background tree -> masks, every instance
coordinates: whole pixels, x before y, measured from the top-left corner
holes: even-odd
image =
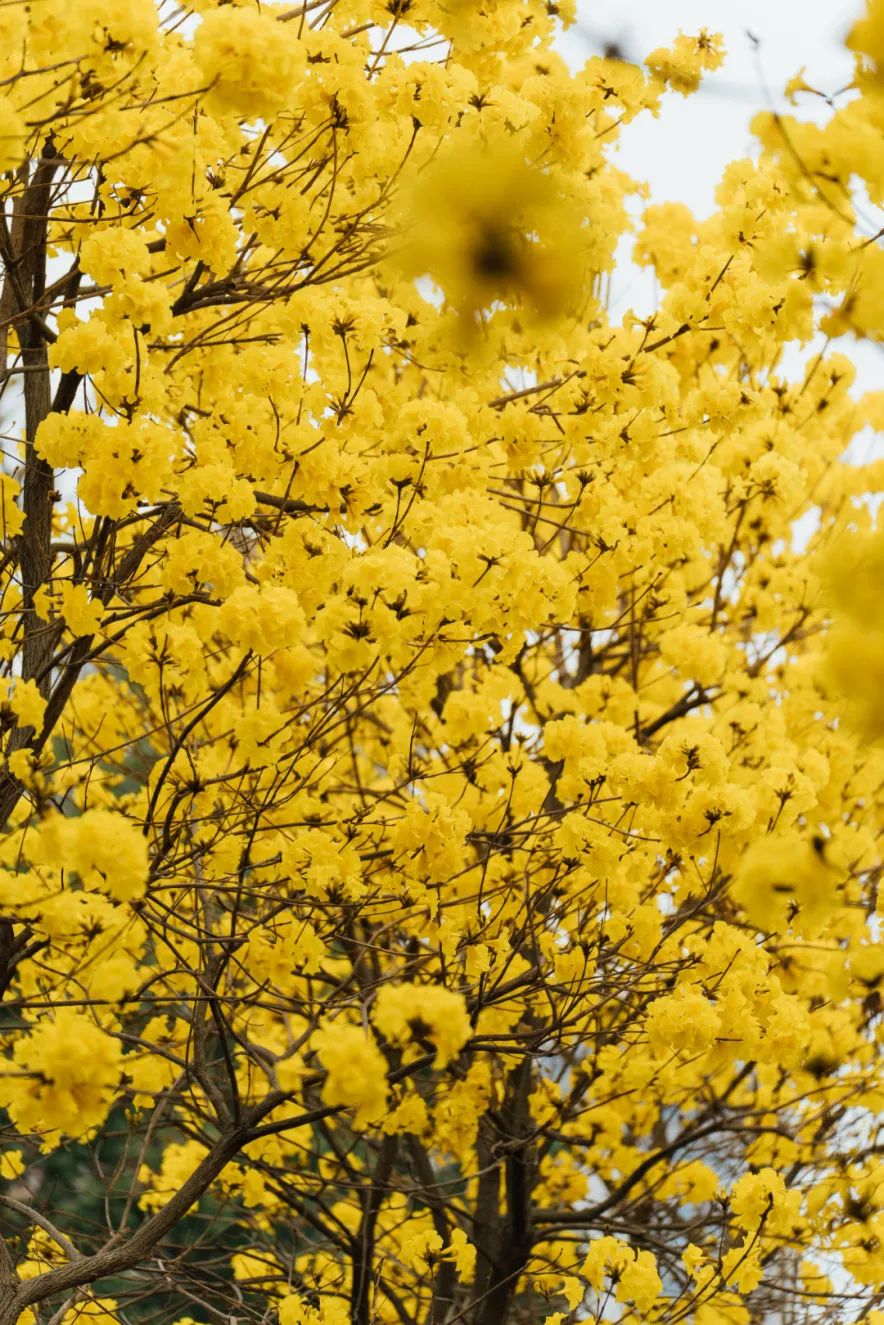
[[[682,36],[638,67],[609,57],[569,74],[553,43],[571,8],[532,0],[313,0],[298,7],[44,0],[0,6],[6,449],[2,496],[3,768],[0,784],[0,990],[2,994],[0,1322],[272,1321],[285,1325],[501,1325],[611,1319],[669,1322],[878,1321],[882,1262],[879,879],[882,784],[880,658],[864,633],[881,559],[871,513],[882,467],[844,462],[851,438],[880,419],[880,399],[852,396],[853,366],[830,342],[880,335],[881,236],[864,214],[881,203],[883,4],[856,26],[857,86],[823,126],[762,116],[760,158],[731,164],[706,222],[674,204],[644,207],[634,255],[655,268],[661,303],[653,318],[609,317],[606,298],[634,184],[609,161],[619,133],[670,89],[686,95],[722,56],[714,35]]]

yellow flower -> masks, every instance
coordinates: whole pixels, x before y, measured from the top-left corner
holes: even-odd
[[[359,1027],[327,1022],[314,1035],[312,1041],[320,1064],[326,1073],[321,1094],[324,1102],[332,1106],[341,1105],[353,1110],[357,1125],[365,1125],[379,1121],[387,1105],[386,1064],[385,1059],[370,1034]]]
[[[468,1240],[465,1233],[460,1228],[454,1228],[451,1234],[448,1254],[454,1262],[461,1280],[465,1282],[469,1280],[474,1272],[476,1259],[476,1249]]]
[[[258,589],[244,585],[234,589],[220,609],[218,620],[220,629],[239,647],[265,655],[298,642],[304,627],[304,615],[297,593],[290,587],[278,585],[265,585]]]
[[[169,1143],[163,1151],[159,1171],[154,1171],[144,1164],[139,1171],[137,1180],[147,1188],[139,1196],[138,1205],[143,1210],[150,1211],[162,1208],[204,1159],[206,1155],[205,1147],[196,1141]]]
[[[403,1263],[410,1268],[416,1270],[418,1274],[426,1274],[429,1269],[430,1260],[435,1258],[443,1249],[443,1242],[438,1233],[421,1218],[415,1218],[407,1221],[399,1231],[400,1241],[399,1256]]]
[[[383,1129],[386,1134],[400,1133],[421,1136],[429,1126],[429,1119],[425,1103],[418,1094],[411,1092],[406,1094],[384,1120]]]
[[[617,1302],[632,1301],[642,1314],[646,1314],[662,1290],[662,1283],[656,1268],[656,1260],[652,1253],[645,1251],[636,1251],[627,1244],[611,1236],[607,1235],[594,1240],[583,1263],[582,1274],[592,1288],[601,1291],[606,1273],[611,1277]]]
[[[884,630],[880,610],[881,587],[884,582],[884,526],[882,522],[881,527],[870,533],[852,533],[837,538],[821,561],[826,597],[833,618],[820,680],[826,688],[832,688],[842,699],[847,719],[865,739],[878,740],[884,737]]]
[[[117,1311],[117,1301],[111,1298],[90,1298],[83,1302],[79,1303],[64,1314],[62,1318],[62,1325],[117,1325],[118,1320]]]
[[[748,1233],[754,1232],[763,1221],[768,1231],[788,1236],[794,1232],[794,1227],[800,1220],[801,1193],[797,1190],[787,1191],[782,1175],[768,1166],[756,1173],[747,1173],[737,1180],[731,1192],[730,1202],[735,1221],[740,1228]]]
[[[20,493],[20,484],[10,476],[5,474],[0,476],[0,538],[9,539],[20,533],[24,523],[24,514],[17,503]]]
[[[144,276],[150,271],[150,255],[144,238],[131,229],[116,226],[88,233],[80,246],[80,267],[101,284],[113,284],[123,277]]]
[[[122,1053],[119,1041],[106,1033],[89,1017],[70,1009],[60,1009],[53,1017],[17,1040],[13,1055],[19,1073],[0,1080],[0,1102],[8,1110],[16,1126],[23,1131],[62,1132],[71,1136],[78,1136],[103,1122],[109,1110],[120,1082]]]
[[[404,985],[385,985],[379,992],[371,1015],[375,1026],[390,1043],[400,1046],[409,1046],[414,1056],[419,1055],[428,1043],[436,1050],[436,1065],[442,1069],[457,1055],[470,1036],[471,1026],[463,995],[439,986]]]
[[[25,1167],[22,1157],[22,1152],[17,1149],[8,1149],[0,1152],[0,1180],[9,1181],[14,1179],[21,1175]]]
[[[631,1301],[640,1313],[646,1314],[662,1291],[663,1285],[657,1270],[655,1257],[651,1252],[641,1250],[635,1253],[635,1259],[624,1267],[617,1287],[616,1294],[619,1301]]]
[[[538,166],[530,165],[513,147],[474,145],[447,151],[421,174],[404,208],[405,239],[399,256],[407,275],[429,275],[465,319],[497,300],[522,302],[544,317],[555,316],[580,303],[585,277],[582,249],[584,217],[566,200],[561,182]]]
[[[867,56],[879,73],[884,69],[884,0],[866,0],[866,15],[861,19],[857,20],[851,29],[846,42],[847,46],[859,55]]]
[[[724,53],[721,35],[711,33],[704,29],[695,37],[679,34],[671,49],[658,48],[646,56],[645,63],[651,72],[669,87],[685,96],[697,89],[704,71],[712,71],[720,67],[724,58]]]
[[[841,880],[837,866],[837,853],[822,836],[812,837],[795,830],[784,833],[767,835],[750,844],[739,864],[730,892],[753,924],[762,929],[775,929],[797,919],[810,923],[824,916],[833,904]]]
[[[695,1053],[709,1047],[715,1040],[721,1029],[721,1018],[708,998],[696,987],[683,985],[672,995],[653,1000],[649,1008],[646,1025],[649,1044],[654,1050],[671,1049],[686,1053]]]
[[[63,869],[79,876],[84,886],[106,892],[118,901],[131,901],[143,895],[149,874],[149,858],[146,840],[136,824],[117,811],[101,809],[91,809],[76,817],[50,816],[41,823],[31,851],[31,859],[44,866]]]
[[[273,115],[296,97],[298,81],[305,67],[306,57],[297,36],[297,25],[280,22],[269,13],[231,6],[204,13],[194,40],[194,57],[208,84],[205,103],[212,113],[241,115],[256,118]]]
[[[90,598],[87,588],[83,585],[64,581],[60,587],[61,613],[70,631],[77,636],[93,635],[100,627],[103,610],[102,604]]]
[[[326,1298],[315,1305],[310,1305],[300,1294],[289,1294],[283,1298],[278,1307],[280,1325],[348,1325],[350,1314],[344,1301],[340,1299]]]
[[[35,681],[18,679],[8,694],[8,703],[22,727],[31,727],[39,731],[42,725],[46,707],[46,701],[41,694]]]

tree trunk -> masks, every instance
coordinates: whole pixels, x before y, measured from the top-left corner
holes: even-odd
[[[12,1258],[5,1241],[0,1234],[0,1325],[15,1325],[20,1313],[17,1292],[19,1285],[19,1281]]]

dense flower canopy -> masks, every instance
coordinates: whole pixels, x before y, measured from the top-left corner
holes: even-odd
[[[823,119],[801,116],[812,86],[794,81],[795,116],[759,115],[756,155],[727,166],[709,219],[652,199],[612,161],[618,139],[670,95],[690,95],[724,54],[715,33],[677,34],[642,67],[605,57],[570,72],[557,48],[570,0],[307,0],[299,5],[36,0],[0,4],[0,160],[5,462],[0,476],[3,704],[0,785],[0,1323],[243,1322],[288,1325],[556,1325],[593,1320],[738,1325],[767,1320],[881,1323],[884,1270],[879,880],[884,778],[883,536],[874,519],[884,462],[855,463],[852,440],[884,423],[883,395],[858,391],[851,345],[884,338],[884,2],[871,0],[850,36],[857,76]],[[630,233],[635,261],[653,268],[660,301],[652,317],[608,312],[612,272]],[[69,1193],[100,1186],[87,1219]]]

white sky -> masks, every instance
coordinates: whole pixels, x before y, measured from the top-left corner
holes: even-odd
[[[699,91],[687,98],[667,93],[658,119],[644,115],[623,129],[618,159],[632,177],[649,182],[653,201],[681,201],[702,218],[714,208],[714,190],[726,163],[754,152],[749,123],[757,110],[773,108],[805,117],[829,115],[825,103],[805,96],[792,108],[782,94],[787,81],[804,68],[806,80],[818,90],[832,94],[848,84],[852,75],[852,59],[844,44],[846,33],[865,8],[864,0],[578,0],[578,22],[566,35],[561,50],[575,67],[615,42],[626,58],[639,62],[655,48],[670,45],[680,30],[692,34],[704,28],[723,34],[727,57],[721,69],[705,78]],[[625,260],[628,243],[614,283],[611,313],[615,318],[630,308],[644,316],[656,306],[651,271],[637,269]],[[842,341],[840,347],[859,367],[854,394],[884,386],[884,358],[881,347]],[[788,356],[797,372],[800,359],[819,348],[815,345]],[[856,452],[868,459],[868,440]],[[883,441],[879,437],[871,446],[878,455]]]
[[[862,0],[578,0],[578,22],[565,39],[568,57],[578,63],[602,50],[607,42],[617,42],[627,58],[639,61],[654,48],[670,44],[679,30],[692,34],[704,27],[723,35],[728,56],[723,67],[705,79],[702,89],[691,98],[667,95],[659,120],[643,117],[625,132],[622,159],[626,169],[650,182],[655,198],[683,201],[702,216],[712,209],[715,183],[723,165],[751,150],[748,122],[755,111],[772,105],[788,110],[782,91],[786,82],[804,66],[809,83],[823,91],[835,91],[849,81],[853,65],[844,47],[844,37],[863,7]],[[801,114],[811,114],[808,98],[801,98]],[[746,32],[758,38],[757,50]]]

